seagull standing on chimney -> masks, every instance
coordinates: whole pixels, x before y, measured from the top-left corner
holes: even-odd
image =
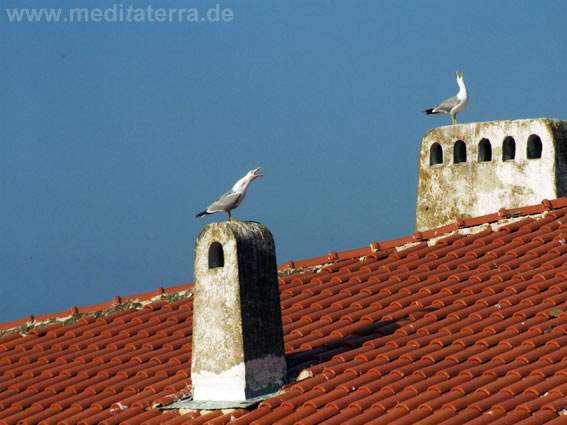
[[[234,222],[234,221],[231,215],[231,210],[237,208],[244,199],[245,198],[247,189],[250,183],[257,178],[264,176],[261,174],[256,174],[261,167],[257,167],[256,169],[249,171],[246,175],[236,182],[232,188],[209,206],[208,206],[206,210],[196,215],[195,218],[197,218],[223,211],[228,213],[229,221]]]
[[[453,125],[457,124],[456,114],[464,110],[468,103],[468,96],[467,89],[464,82],[464,71],[461,71],[460,77],[458,70],[456,73],[457,77],[457,81],[460,90],[457,95],[447,99],[433,108],[425,110],[424,113],[428,115],[443,114],[450,114]]]

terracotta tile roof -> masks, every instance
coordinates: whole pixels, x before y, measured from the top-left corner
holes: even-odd
[[[367,247],[284,264],[279,269],[285,344],[292,381],[276,396],[249,410],[188,412],[162,411],[156,408],[188,395],[191,389],[190,372],[192,307],[191,284],[123,298],[107,303],[0,324],[0,424],[232,424],[236,425],[309,424],[436,424],[567,424],[567,197],[533,206],[460,221],[450,225],[387,242],[373,242]]]

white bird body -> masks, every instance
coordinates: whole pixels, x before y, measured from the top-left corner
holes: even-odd
[[[466,86],[464,82],[464,70],[459,77],[459,74],[457,70],[457,82],[459,86],[459,91],[457,95],[450,98],[430,109],[424,111],[427,115],[442,114],[450,114],[452,119],[453,124],[457,124],[456,115],[464,110],[468,103],[468,94]]]
[[[250,171],[243,177],[237,181],[231,189],[214,202],[204,211],[196,215],[196,218],[223,211],[228,213],[229,219],[230,221],[234,221],[231,215],[231,210],[237,208],[245,198],[247,189],[250,183],[257,178],[264,175],[255,173],[262,167],[258,167],[255,169]]]

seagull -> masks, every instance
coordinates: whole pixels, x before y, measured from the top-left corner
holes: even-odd
[[[457,82],[459,86],[459,90],[458,94],[444,101],[438,105],[430,109],[424,111],[424,113],[428,115],[437,114],[451,114],[452,124],[457,124],[456,114],[464,110],[468,103],[468,96],[467,89],[464,82],[464,71],[462,71],[460,77],[458,71],[456,72],[457,78]]]
[[[246,195],[246,191],[250,183],[257,178],[264,175],[255,173],[262,167],[258,167],[250,171],[243,177],[235,183],[231,190],[230,190],[224,194],[207,208],[206,210],[196,215],[195,218],[201,217],[221,211],[227,212],[229,217],[229,221],[234,222],[234,221],[231,215],[231,210],[237,208],[244,199]]]

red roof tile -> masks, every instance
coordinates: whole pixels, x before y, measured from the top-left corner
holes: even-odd
[[[567,253],[567,197],[534,206],[515,210],[520,216],[501,213],[474,218],[391,241],[370,243],[367,247],[284,264],[279,269],[294,267],[308,270],[287,270],[280,279],[282,314],[290,377],[313,376],[287,385],[280,394],[249,410],[181,413],[156,409],[158,404],[170,403],[190,394],[192,306],[191,284],[127,297],[115,297],[111,302],[0,324],[0,424],[8,424],[212,424],[436,424],[567,424]]]

